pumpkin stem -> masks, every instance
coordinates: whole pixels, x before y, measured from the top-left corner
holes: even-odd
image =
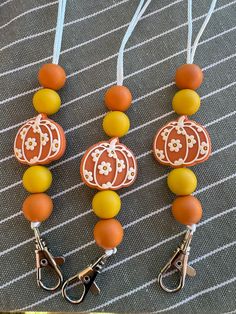
[[[119,138],[115,137],[117,138],[113,138],[108,142],[110,142],[110,146],[114,146],[115,148],[115,145],[119,143]]]

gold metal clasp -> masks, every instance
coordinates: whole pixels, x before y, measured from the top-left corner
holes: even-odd
[[[64,282],[63,286],[62,287],[62,296],[68,301],[73,304],[80,304],[85,298],[90,289],[92,293],[96,295],[100,293],[100,290],[95,281],[97,275],[101,272],[108,257],[116,252],[115,248],[112,253],[112,250],[110,255],[107,252],[100,257],[93,263],[91,264],[82,271],[73,276]],[[68,294],[68,290],[74,286],[76,286],[74,285],[78,284],[82,285],[82,292],[77,299],[71,298]]]
[[[166,291],[167,292],[176,292],[180,290],[184,287],[185,283],[186,275],[193,277],[196,275],[196,270],[190,266],[188,264],[188,260],[190,249],[190,245],[192,238],[192,230],[188,229],[181,244],[177,249],[172,257],[164,267],[161,271],[158,277],[158,281],[162,289]],[[163,282],[163,278],[167,276],[170,272],[171,270],[175,270],[179,272],[180,277],[178,286],[175,288],[168,288]]]
[[[37,284],[42,288],[45,290],[49,291],[53,291],[60,287],[63,281],[63,276],[59,266],[63,264],[65,260],[64,257],[54,257],[50,252],[47,246],[45,241],[43,240],[37,227],[33,226],[32,228],[34,232],[35,236],[35,242],[36,248],[35,253],[36,257],[37,279]],[[49,286],[44,283],[45,279],[43,279],[43,269],[48,269],[52,270],[57,280],[54,286]]]

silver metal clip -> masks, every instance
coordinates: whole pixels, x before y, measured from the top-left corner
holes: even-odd
[[[101,271],[106,261],[109,256],[105,253],[93,263],[91,264],[82,271],[73,276],[66,281],[64,283],[62,287],[62,294],[64,298],[68,301],[73,304],[80,304],[85,298],[90,289],[93,294],[99,294],[100,290],[95,281],[96,277]],[[76,283],[82,284],[83,286],[82,293],[79,297],[78,299],[74,299],[69,296],[67,291],[75,285],[76,285]]]
[[[32,227],[33,230],[35,235],[35,240],[36,248],[35,253],[36,257],[37,279],[37,284],[42,288],[45,290],[49,291],[53,291],[60,287],[63,281],[63,278],[62,273],[59,267],[59,265],[63,264],[65,260],[64,257],[55,257],[50,253],[45,241],[43,240],[37,227]],[[57,280],[55,285],[53,286],[47,286],[43,281],[42,269],[44,269],[45,268],[49,268],[53,271],[55,276]]]
[[[172,257],[164,267],[161,271],[158,277],[158,281],[162,289],[166,291],[167,292],[176,292],[180,290],[184,287],[185,283],[186,275],[193,277],[196,275],[196,270],[190,266],[188,264],[188,260],[190,249],[190,245],[192,238],[192,230],[188,229],[181,244],[177,249]],[[164,285],[163,280],[163,278],[172,270],[176,270],[179,272],[180,278],[179,283],[177,287],[172,289]]]

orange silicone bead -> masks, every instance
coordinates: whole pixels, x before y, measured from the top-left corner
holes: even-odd
[[[123,237],[123,232],[124,234],[123,228],[119,221],[115,219],[104,219],[106,220],[101,220],[95,225],[94,230],[94,238],[98,246],[102,247],[104,249],[112,249],[118,246],[122,241]]]
[[[40,85],[41,85],[45,88],[49,88],[54,90],[58,90],[63,87],[66,81],[66,74],[63,68],[60,66],[56,64],[44,64],[40,69],[38,74],[38,78]]]
[[[178,88],[183,89],[190,89],[195,90],[200,87],[203,81],[203,73],[201,69],[198,65],[194,64],[184,64],[177,68],[175,77],[175,81]]]
[[[109,88],[105,94],[105,100],[104,98],[105,104],[109,110],[114,110],[123,111],[123,112],[127,110],[130,106],[132,101],[132,95],[128,88],[124,86],[121,86],[117,85],[110,88]]]
[[[191,195],[187,195],[189,196],[181,196],[176,198],[172,204],[172,213],[175,219],[179,222],[185,225],[190,225],[195,224],[199,222],[202,216],[202,207],[200,201],[195,197]]]
[[[32,222],[41,222],[46,220],[51,215],[53,208],[53,203],[51,199],[47,194],[43,193],[36,193],[38,194],[33,194],[27,197],[24,202],[23,205],[22,210],[24,215],[26,219]]]

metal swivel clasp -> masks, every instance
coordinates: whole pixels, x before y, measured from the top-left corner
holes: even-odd
[[[116,249],[114,249],[113,252],[111,250],[111,254],[107,253],[107,252],[100,257],[93,263],[91,264],[83,270],[70,278],[66,281],[64,283],[62,287],[62,296],[68,301],[73,304],[80,304],[85,298],[90,289],[93,294],[99,294],[100,290],[95,281],[97,275],[101,272],[108,257],[116,252]],[[82,292],[79,296],[77,300],[72,298],[68,295],[68,290],[77,284],[81,284],[82,286]]]
[[[53,291],[60,287],[63,281],[63,278],[62,273],[59,267],[59,265],[63,264],[65,260],[64,257],[53,257],[53,256],[49,251],[48,247],[46,245],[45,241],[43,240],[37,227],[32,226],[32,228],[35,234],[35,240],[36,248],[35,253],[36,257],[37,279],[37,284],[42,288],[45,290],[49,291]],[[49,286],[44,283],[45,279],[43,279],[43,269],[45,269],[46,268],[52,270],[56,278],[56,282],[54,286]]]
[[[164,267],[161,271],[158,277],[158,281],[162,289],[163,289],[167,292],[176,292],[180,290],[184,287],[185,283],[186,275],[193,277],[197,274],[196,273],[195,269],[188,265],[188,260],[190,248],[190,244],[192,239],[192,232],[189,228],[186,233],[182,243],[181,244],[177,249],[172,257]],[[171,270],[176,270],[179,272],[180,278],[179,283],[177,287],[172,289],[165,286],[163,282],[163,278],[166,277]]]

